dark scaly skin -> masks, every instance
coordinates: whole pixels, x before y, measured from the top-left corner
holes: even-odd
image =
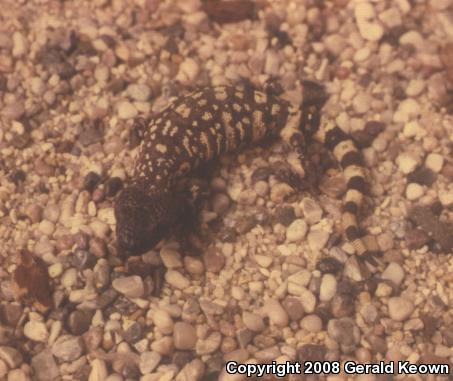
[[[167,108],[149,120],[140,119],[136,122],[144,137],[134,166],[133,179],[129,186],[122,191],[115,204],[118,246],[120,254],[126,256],[140,254],[151,248],[162,239],[175,232],[177,226],[188,224],[197,212],[195,207],[177,186],[179,180],[188,176],[202,164],[214,161],[224,154],[248,147],[266,138],[279,135],[299,156],[300,160],[306,163],[304,157],[306,145],[318,130],[320,119],[320,110],[326,99],[324,89],[318,84],[306,81],[304,85],[304,101],[300,108],[295,108],[288,102],[267,92],[258,91],[248,86],[243,90],[228,86],[206,87],[179,98]],[[318,137],[334,154],[344,170],[348,181],[343,222],[346,237],[352,242],[358,254],[367,256],[369,251],[362,239],[358,236],[357,216],[365,190],[365,175],[360,155],[352,140],[339,127],[328,127]],[[314,168],[305,171],[310,175],[318,173]]]

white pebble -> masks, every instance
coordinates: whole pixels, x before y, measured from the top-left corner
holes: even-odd
[[[242,320],[246,328],[254,332],[260,332],[265,329],[265,325],[263,320],[262,317],[256,314],[247,311],[243,311],[242,316]]]
[[[371,41],[378,41],[383,37],[384,33],[384,28],[377,22],[363,22],[358,25],[361,36],[366,40]]]
[[[254,258],[257,264],[261,267],[267,268],[268,267],[272,264],[273,260],[272,257],[264,255],[255,255]]]
[[[306,222],[311,225],[315,224],[321,220],[323,212],[322,208],[312,199],[307,197],[302,200],[301,205]]]
[[[300,297],[299,299],[302,305],[305,312],[308,313],[313,313],[315,309],[316,305],[316,298],[312,292],[305,288],[300,292]]]
[[[49,336],[49,334],[46,326],[44,322],[36,321],[30,321],[25,324],[23,331],[25,336],[30,339],[34,341],[41,342],[46,342]]]
[[[174,270],[168,270],[165,275],[165,279],[167,283],[168,283],[175,288],[183,290],[190,286],[190,281],[180,273],[178,271]]]
[[[366,46],[362,48],[356,51],[356,52],[354,55],[354,61],[357,62],[362,62],[369,58],[369,57],[371,53],[370,49]]]
[[[151,351],[147,351],[140,354],[139,368],[142,374],[147,374],[152,372],[157,366],[161,360],[162,357],[159,353]]]
[[[103,381],[107,379],[108,373],[107,367],[105,361],[101,359],[94,359],[91,363],[91,370],[89,376],[88,381]]]
[[[404,270],[399,264],[395,262],[391,262],[384,271],[381,276],[382,279],[389,280],[393,282],[396,286],[399,286],[402,282],[404,278],[405,274]]]
[[[365,93],[359,92],[354,98],[352,102],[352,107],[353,105],[354,111],[358,114],[363,114],[367,112],[370,109],[371,101],[370,97]]]
[[[47,236],[51,236],[55,229],[55,225],[51,222],[47,220],[42,220],[39,225],[39,229],[41,233]]]
[[[443,206],[448,208],[452,206],[453,206],[453,191],[450,191],[446,192],[439,192],[439,200]]]
[[[178,75],[177,73],[176,79],[184,83],[190,83],[194,81],[198,75],[199,71],[199,66],[197,62],[193,59],[191,58],[186,58],[180,65]]]
[[[30,82],[31,90],[35,95],[42,95],[45,90],[45,84],[43,80],[39,77],[33,77]]]
[[[14,32],[12,37],[13,41],[13,45],[12,54],[14,57],[18,57],[23,56],[26,52],[27,54],[28,47],[28,43],[26,39],[21,33],[16,31],[17,32]]]
[[[424,193],[424,188],[420,184],[414,183],[410,183],[407,185],[406,192],[406,198],[411,201],[413,201],[419,199]]]
[[[289,322],[289,318],[287,313],[278,300],[274,299],[269,299],[264,303],[263,309],[269,318],[270,321],[277,326],[282,328],[287,326]]]
[[[393,118],[394,122],[399,123],[405,123],[414,117],[418,116],[420,113],[420,105],[415,99],[409,98],[402,101],[399,105],[397,110],[394,114]]]
[[[402,19],[400,11],[396,8],[392,7],[390,7],[385,10],[379,13],[379,19],[385,26],[389,28],[393,28],[401,25],[402,23]]]
[[[375,16],[375,12],[374,8],[370,3],[366,2],[356,2],[355,6],[354,7],[354,14],[355,18],[359,23],[360,21],[373,19]]]
[[[60,280],[62,285],[66,288],[70,288],[76,283],[77,279],[77,269],[73,268],[68,268],[63,274]]]
[[[305,316],[300,323],[301,327],[309,332],[314,333],[320,332],[322,329],[322,325],[323,327],[322,320],[316,315],[313,314]]]
[[[402,45],[412,45],[415,49],[419,49],[425,45],[423,36],[417,31],[413,30],[411,30],[407,32],[400,36],[399,40],[399,44]]]
[[[134,105],[131,103],[127,101],[121,101],[118,105],[117,109],[119,118],[124,119],[131,119],[137,116],[137,111]]]
[[[425,88],[425,81],[420,79],[411,79],[406,89],[406,95],[409,97],[415,97],[421,94],[422,92]]]
[[[233,286],[231,290],[231,296],[235,299],[239,301],[244,299],[245,295],[245,292],[243,288],[238,286]]]
[[[307,225],[305,221],[301,219],[295,219],[287,229],[286,234],[286,238],[288,242],[297,242],[302,240],[305,236],[307,232]]]
[[[396,321],[403,321],[407,319],[413,312],[415,307],[412,301],[406,298],[402,297],[393,297],[388,300],[388,306],[389,314],[390,318]]]
[[[123,294],[128,297],[135,298],[139,298],[143,296],[144,292],[144,285],[142,279],[136,275],[128,276],[115,279],[112,283],[112,287],[117,291]]]
[[[417,159],[411,155],[406,153],[402,153],[397,157],[396,161],[400,171],[405,174],[408,174],[415,170],[416,166],[417,167],[418,163]]]
[[[325,246],[326,245],[329,238],[329,234],[327,231],[319,229],[314,229],[316,230],[311,230],[308,234],[307,239],[310,249],[315,252],[322,250]]]
[[[168,247],[163,247],[160,251],[160,256],[165,267],[171,269],[182,267],[182,262],[180,253],[173,249]]]
[[[151,93],[150,89],[147,85],[143,84],[130,84],[127,88],[127,92],[128,94],[133,100],[143,102],[147,101],[149,98]]]
[[[163,309],[159,309],[154,312],[153,317],[153,321],[155,325],[160,332],[165,335],[170,335],[173,331],[174,324],[172,319],[169,313]]]
[[[430,169],[434,172],[439,173],[442,169],[444,163],[444,159],[442,155],[435,153],[430,153],[427,157],[425,162],[425,166]]]
[[[337,282],[335,277],[331,274],[324,274],[321,280],[320,291],[320,296],[319,294],[320,301],[326,302],[330,300],[335,296],[337,289]]]
[[[425,136],[426,135],[426,131],[421,127],[418,121],[409,121],[404,125],[403,134],[406,138],[419,137]]]
[[[49,266],[48,271],[49,276],[52,278],[56,278],[62,274],[63,269],[63,265],[60,263],[56,263]]]

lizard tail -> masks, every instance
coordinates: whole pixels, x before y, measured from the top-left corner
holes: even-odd
[[[363,163],[362,157],[355,144],[348,134],[336,125],[333,124],[325,127],[324,143],[327,147],[334,154],[335,158],[341,165],[347,184],[347,190],[344,199],[344,207],[342,219],[343,230],[347,240],[352,243],[357,254],[369,263],[375,266],[379,263],[376,260],[379,252],[379,248],[374,238],[369,235],[361,237],[359,231],[357,217],[363,202],[367,189],[365,170]]]

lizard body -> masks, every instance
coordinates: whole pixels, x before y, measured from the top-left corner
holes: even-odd
[[[206,87],[176,99],[171,105],[149,120],[138,120],[144,130],[143,137],[135,163],[131,183],[120,194],[115,204],[118,246],[123,255],[140,254],[153,246],[171,231],[172,227],[180,222],[186,206],[176,187],[177,180],[189,175],[203,163],[215,160],[220,156],[254,144],[270,136],[278,136],[298,153],[300,160],[304,162],[305,143],[319,131],[320,110],[326,99],[326,94],[320,85],[306,80],[304,84],[304,101],[300,107],[294,107],[287,101],[268,92],[259,91],[248,86],[243,89],[226,86]],[[350,137],[338,127],[334,125],[325,128],[317,137],[331,150],[343,169],[347,182],[347,191],[345,195],[345,205],[342,222],[346,238],[352,242],[359,255],[366,255],[368,250],[358,232],[357,214],[362,203],[365,190],[365,174],[360,154]]]

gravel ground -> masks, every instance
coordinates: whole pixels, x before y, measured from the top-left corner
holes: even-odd
[[[358,361],[405,360],[415,363],[453,363],[453,261],[452,257],[453,185],[453,120],[453,0],[361,0],[232,2],[233,12],[195,0],[97,0],[91,1],[3,0],[0,15],[0,380],[240,380],[223,372],[224,361],[252,362],[322,360]],[[384,268],[376,273],[365,271],[354,258],[352,246],[339,239],[339,220],[344,182],[336,166],[326,169],[319,194],[301,193],[276,179],[275,172],[287,155],[281,144],[254,148],[224,159],[211,181],[211,198],[202,214],[203,225],[212,235],[212,243],[200,257],[186,257],[174,242],[168,241],[127,267],[116,257],[113,209],[114,196],[130,172],[137,143],[129,132],[133,117],[161,110],[172,96],[204,84],[233,84],[247,79],[258,86],[275,77],[289,100],[301,102],[300,80],[307,77],[324,83],[330,95],[322,117],[360,138],[368,129],[383,130],[363,151],[371,188],[361,225],[375,236],[384,254]],[[404,375],[395,376],[288,376],[292,380],[446,380],[448,376]],[[160,261],[167,269],[160,297],[152,296],[154,283],[149,270]]]

